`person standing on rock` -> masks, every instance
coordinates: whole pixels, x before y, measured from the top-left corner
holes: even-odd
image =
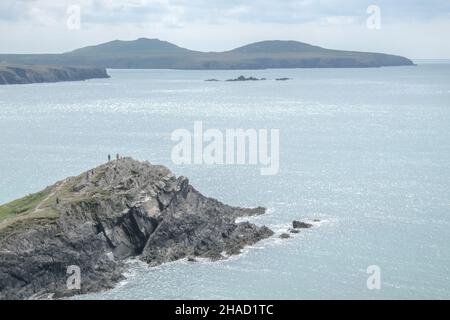
[[[120,158],[120,156],[117,152],[116,156],[116,160],[119,160]]]
[[[112,155],[108,154],[108,162],[112,161],[111,160],[111,156]]]

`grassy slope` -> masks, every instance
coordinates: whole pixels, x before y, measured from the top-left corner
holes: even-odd
[[[9,61],[13,62],[64,65],[83,65],[110,68],[132,68],[205,69],[250,69],[294,67],[363,67],[387,65],[406,65],[413,63],[407,59],[399,56],[373,53],[348,51],[332,50],[290,41],[271,41],[253,44],[225,52],[205,52],[193,51],[177,47],[173,48],[168,43],[142,39],[137,41],[114,42],[83,48],[62,54],[22,55],[0,55],[0,61]]]
[[[4,205],[0,205],[0,221],[9,218],[19,215],[25,215],[31,212],[41,201],[47,197],[49,193],[47,189],[43,190],[43,191],[33,194],[27,196],[16,200]]]
[[[39,213],[39,215],[52,214],[56,211],[51,207],[52,199],[54,197],[50,197],[52,190],[51,186],[41,191],[30,195],[29,195],[6,204],[0,206],[0,222],[4,221],[4,220],[13,218],[22,217],[35,213]],[[39,204],[39,211],[35,210]]]
[[[103,196],[107,197],[107,193],[100,188],[89,188],[89,191],[80,193],[73,191],[74,187],[82,181],[87,173],[83,173],[78,176],[69,178],[48,187],[43,190],[0,206],[0,231],[7,224],[11,224],[18,220],[25,220],[29,218],[50,218],[59,216],[56,206],[56,199],[59,198],[61,202],[66,203],[76,201],[85,201],[94,196],[100,197]],[[102,178],[105,172],[105,168],[97,168],[95,174],[91,178],[91,182],[95,183]]]
[[[74,186],[81,182],[86,173],[84,173],[76,177],[71,177],[46,188],[43,190],[0,206],[0,243],[11,235],[25,229],[43,226],[47,226],[56,222],[60,215],[56,205],[56,199],[59,198],[61,202],[65,202],[80,201],[88,199],[90,195],[84,195],[80,198],[73,190]],[[102,175],[103,171],[99,170],[98,175]],[[94,178],[97,179],[101,178],[96,175]]]
[[[52,207],[55,200],[51,197],[53,188],[49,187],[41,191],[21,198],[0,206],[0,242],[12,234],[30,226],[45,225],[55,222],[55,219],[59,217],[58,212]],[[39,210],[35,209],[39,206]]]

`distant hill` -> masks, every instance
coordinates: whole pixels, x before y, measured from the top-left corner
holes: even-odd
[[[336,50],[327,49],[296,41],[282,41],[278,40],[257,42],[224,52],[204,52],[189,50],[168,42],[155,39],[140,38],[132,41],[123,41],[117,40],[97,45],[81,48],[70,52],[59,54],[33,54],[29,55],[7,54],[0,55],[0,62],[67,65],[81,65],[115,69],[119,68],[154,69],[255,69],[278,68],[354,68],[413,65],[412,61],[404,57],[386,54]]]
[[[295,53],[307,52],[311,52],[323,50],[322,48],[308,44],[296,41],[289,41],[273,40],[271,41],[263,41],[254,43],[240,47],[230,51],[230,52],[239,53],[288,53],[297,52]]]
[[[182,48],[169,42],[153,39],[140,38],[132,41],[126,41],[116,40],[101,44],[82,48],[72,51],[66,54],[75,55],[109,54],[126,54],[171,53],[189,53],[194,51]]]

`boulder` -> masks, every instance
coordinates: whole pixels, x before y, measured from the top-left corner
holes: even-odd
[[[292,223],[292,225],[294,229],[310,228],[314,225],[307,223],[295,220]]]

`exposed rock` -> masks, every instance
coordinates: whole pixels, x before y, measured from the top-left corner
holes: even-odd
[[[291,231],[289,232],[295,234],[300,233],[300,230],[296,229],[292,229],[288,230]]]
[[[209,82],[217,82],[221,80],[216,79],[207,79],[204,81]]]
[[[307,223],[295,220],[292,223],[294,229],[309,228],[310,228],[314,225]]]
[[[24,84],[37,83],[50,82],[73,81],[77,81],[98,78],[109,78],[105,68],[83,67],[46,66],[38,65],[10,65],[0,64],[0,84]]]
[[[290,238],[290,235],[286,233],[282,233],[279,237],[279,238],[284,239]]]
[[[293,80],[290,78],[285,77],[281,78],[277,78],[276,81],[282,81]]]
[[[240,76],[239,77],[234,79],[231,79],[225,80],[229,82],[240,81],[261,81],[266,80],[266,78],[262,78],[258,79],[260,78],[250,77],[246,77],[242,75]]]
[[[201,257],[213,259],[222,259],[229,255],[238,254],[244,246],[249,245],[273,235],[272,231],[264,226],[257,226],[248,222],[237,223],[235,218],[264,213],[264,208],[247,209],[232,207],[202,195],[190,185],[187,178],[174,176],[167,168],[136,161],[130,158],[123,158],[97,167],[90,176],[85,173],[64,180],[34,195],[0,207],[0,299],[19,299],[48,296],[53,293],[57,297],[102,290],[111,288],[120,280],[125,269],[123,260],[128,257],[137,257],[152,266],[179,259]],[[68,276],[67,269],[71,265],[79,266],[81,273],[81,290],[68,290],[66,284]],[[29,207],[28,201],[34,201],[34,207],[19,215],[8,216],[10,208],[22,202]]]

